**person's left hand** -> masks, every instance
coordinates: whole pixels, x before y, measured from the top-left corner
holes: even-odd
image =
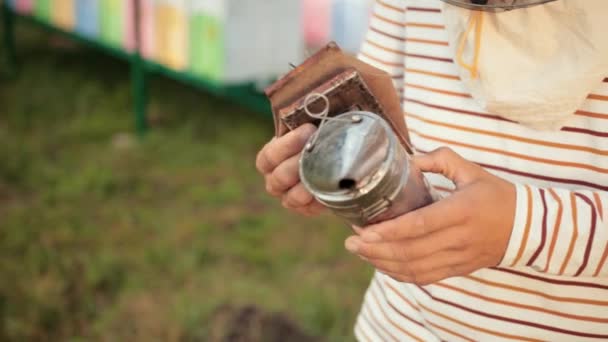
[[[450,277],[466,275],[483,268],[496,266],[504,256],[511,233],[514,219],[516,194],[514,185],[489,173],[477,165],[464,159],[449,148],[441,148],[426,155],[415,157],[413,162],[424,172],[441,173],[455,183],[456,191],[451,195],[435,203],[391,220],[362,229],[356,229],[360,234],[349,237],[345,242],[346,248],[371,264],[381,272],[399,281],[421,285],[430,284]]]

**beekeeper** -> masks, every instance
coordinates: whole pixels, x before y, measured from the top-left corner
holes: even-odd
[[[429,175],[432,185],[446,197],[431,205],[389,221],[361,229],[345,241],[346,248],[377,270],[366,295],[354,332],[361,341],[419,341],[496,340],[608,341],[608,217],[608,145],[608,0],[378,0],[359,58],[390,73],[402,98],[404,114],[413,144],[418,153],[413,162]],[[257,156],[257,167],[264,176],[267,191],[281,200],[284,206],[304,215],[315,215],[325,210],[299,183],[298,166],[299,154],[315,127],[308,124],[268,143]]]

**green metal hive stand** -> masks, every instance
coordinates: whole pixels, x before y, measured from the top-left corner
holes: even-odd
[[[135,128],[138,134],[142,135],[148,130],[147,121],[148,85],[147,76],[151,73],[160,74],[218,96],[222,97],[251,109],[256,112],[270,114],[270,106],[266,97],[257,90],[253,84],[244,84],[233,86],[225,86],[189,73],[185,71],[176,71],[156,62],[143,59],[138,46],[132,53],[113,46],[97,39],[90,39],[74,32],[61,29],[32,15],[23,15],[14,11],[5,0],[2,4],[2,18],[6,58],[11,74],[15,75],[17,70],[17,61],[15,31],[15,26],[20,22],[41,27],[47,31],[67,37],[90,47],[97,49],[117,58],[122,59],[130,63]],[[135,10],[135,29],[139,30],[139,12]],[[136,37],[141,36],[136,32]]]

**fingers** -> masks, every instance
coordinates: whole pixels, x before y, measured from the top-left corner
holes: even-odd
[[[298,184],[300,180],[299,173],[299,165],[300,153],[291,157],[277,166],[270,174],[270,176],[266,177],[267,187],[268,192],[275,195],[285,193],[285,192]]]
[[[458,187],[469,183],[477,179],[479,172],[482,169],[477,165],[466,160],[449,148],[443,147],[424,155],[420,155],[413,158],[413,163],[420,168],[422,172],[428,172],[441,174],[454,182]]]
[[[430,256],[409,262],[395,261],[391,260],[365,259],[373,266],[380,271],[406,275],[414,279],[418,278],[423,275],[433,272],[439,269],[463,264],[468,262],[468,257],[466,254],[459,251],[451,250],[442,250]]]
[[[469,212],[466,207],[469,202],[460,200],[459,194],[454,195],[417,210],[408,213],[395,219],[386,221],[366,228],[362,235],[362,239],[367,242],[392,241],[414,238],[429,234],[444,228],[458,225],[466,221],[469,218],[464,214]]]
[[[400,261],[404,261],[411,262],[418,259],[432,255],[440,251],[448,249],[458,249],[462,246],[460,241],[462,238],[458,227],[453,227],[444,230],[423,236],[419,238],[395,241],[372,243],[365,242],[362,238],[355,236],[349,237],[346,242],[347,249],[352,252],[369,259]]]
[[[434,284],[440,281],[463,274],[470,274],[472,271],[466,271],[466,267],[462,265],[456,265],[438,269],[425,274],[417,275],[407,275],[399,273],[385,272],[379,271],[382,273],[400,282],[418,285],[422,286]]]
[[[285,208],[290,209],[304,216],[315,216],[321,214],[325,209],[325,207],[315,200],[302,183],[298,183],[297,185],[287,191],[282,197],[282,204]]]
[[[474,271],[476,267],[471,267],[471,257],[466,254],[447,250],[427,258],[421,259],[412,263],[402,263],[372,260],[366,260],[379,271],[398,281],[408,283],[419,285],[429,285],[451,277],[466,275]]]
[[[272,172],[277,166],[287,159],[301,152],[310,136],[313,134],[316,129],[314,125],[310,124],[305,124],[281,137],[271,140],[258,154],[256,161],[256,167],[260,173],[265,174]]]
[[[306,206],[299,209],[298,210],[302,215],[309,216],[316,216],[320,214],[326,210],[326,208],[321,204],[315,200],[313,200],[310,204]]]
[[[290,209],[294,209],[303,207],[307,206],[312,203],[314,199],[312,195],[304,186],[302,183],[299,183],[285,193],[282,198],[282,202],[283,206]]]
[[[283,206],[306,216],[312,216],[320,214],[325,208],[319,203],[314,198],[305,188],[300,182],[299,175],[299,162],[300,154],[311,135],[315,132],[316,128],[313,124],[305,124],[279,138],[274,138],[267,144],[262,149],[258,154],[256,160],[256,167],[260,173],[264,175],[266,186],[266,191],[272,195],[281,198]]]

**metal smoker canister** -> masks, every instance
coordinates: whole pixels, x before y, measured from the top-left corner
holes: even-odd
[[[429,186],[420,170],[410,163],[406,151],[400,144],[387,122],[379,116],[369,112],[353,111],[328,119],[311,139],[307,148],[303,151],[300,163],[300,176],[302,182],[318,201],[330,209],[337,215],[344,218],[352,224],[362,227],[396,217],[429,204],[439,198]]]

